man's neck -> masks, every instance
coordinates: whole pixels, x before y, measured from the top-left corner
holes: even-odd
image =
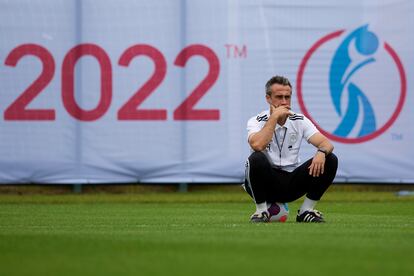
[[[285,117],[280,119],[276,122],[281,126],[284,126],[285,122],[286,124],[287,117],[288,116]]]

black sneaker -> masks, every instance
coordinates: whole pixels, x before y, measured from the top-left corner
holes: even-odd
[[[255,213],[251,216],[250,221],[253,223],[265,223],[269,221],[269,216],[268,212],[265,212],[265,211],[261,213]]]
[[[299,215],[299,209],[298,212],[296,219],[297,222],[309,222],[320,223],[324,223],[325,221],[322,213],[316,210],[308,210],[303,213]]]

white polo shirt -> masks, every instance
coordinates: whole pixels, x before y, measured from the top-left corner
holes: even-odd
[[[290,172],[300,165],[299,151],[303,137],[309,143],[309,138],[316,133],[319,132],[312,122],[302,114],[295,114],[288,117],[288,118],[283,126],[277,124],[272,139],[266,149],[262,151],[268,158],[274,167]],[[268,120],[270,112],[269,110],[265,110],[256,116],[249,119],[247,124],[248,140],[252,134],[256,133],[262,129]]]

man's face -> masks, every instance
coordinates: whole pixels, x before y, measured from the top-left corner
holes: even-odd
[[[286,106],[290,107],[291,103],[291,97],[292,91],[291,89],[288,85],[274,84],[271,87],[271,95],[266,94],[266,98],[269,104],[271,104],[275,106],[275,107],[282,106]]]

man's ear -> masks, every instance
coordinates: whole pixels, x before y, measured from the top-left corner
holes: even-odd
[[[266,94],[266,101],[269,103],[267,104],[272,104],[271,101],[270,96]]]

